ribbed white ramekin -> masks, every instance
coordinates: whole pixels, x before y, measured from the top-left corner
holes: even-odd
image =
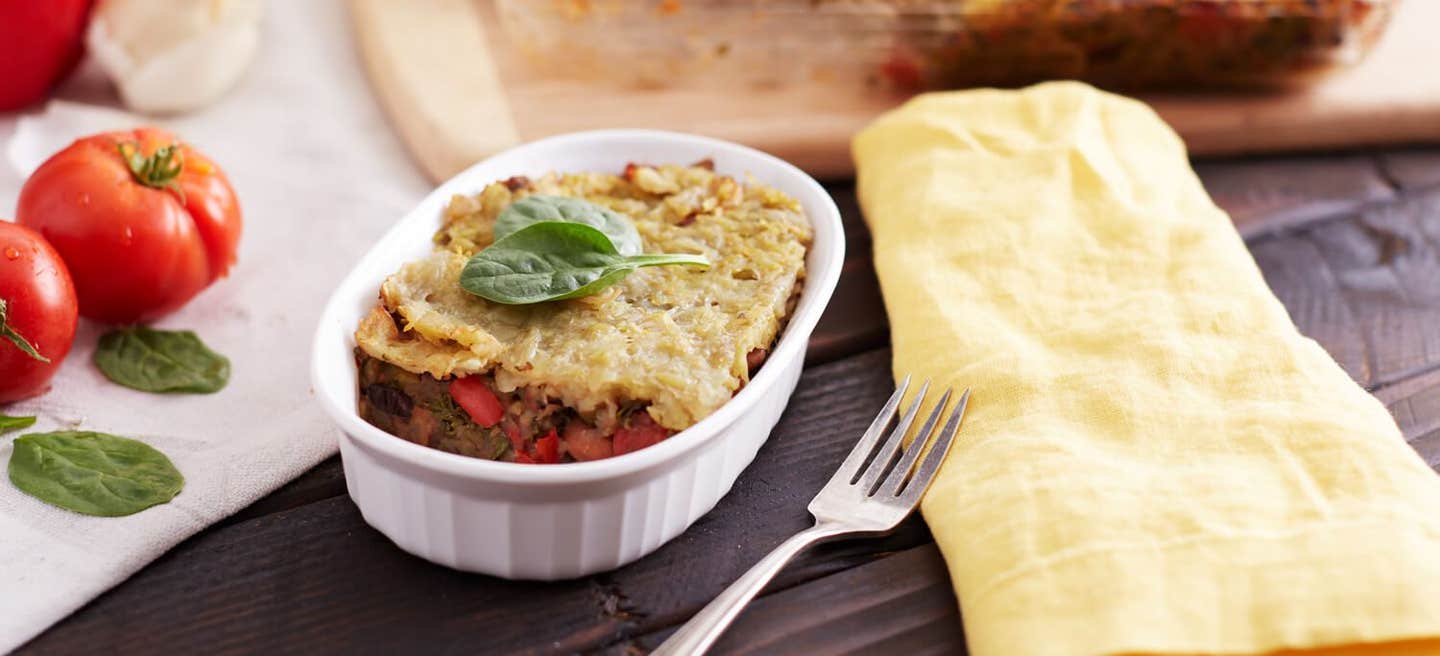
[[[764,153],[732,143],[690,135],[646,130],[605,130],[561,135],[526,144],[482,161],[441,185],[395,225],[360,261],[334,292],[322,315],[313,346],[312,379],[317,398],[343,431],[339,444],[349,491],[367,522],[412,554],[457,569],[519,579],[564,579],[612,569],[638,559],[680,534],[724,495],[767,438],[792,393],[803,364],[806,343],[837,283],[844,257],[844,235],[838,208],[819,184],[794,166]],[[815,239],[807,259],[807,276],[798,306],[778,344],[753,380],[715,414],[653,447],[601,461],[546,466],[522,465],[469,458],[423,447],[379,431],[357,415],[357,373],[353,356],[355,326],[376,301],[380,282],[402,264],[429,253],[443,208],[452,195],[476,193],[488,183],[516,175],[538,176],[549,171],[621,171],[627,162],[685,163],[712,158],[717,171],[739,177],[749,175],[800,200],[814,227]]]

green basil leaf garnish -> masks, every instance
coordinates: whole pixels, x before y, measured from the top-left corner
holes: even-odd
[[[526,304],[582,297],[599,291],[617,282],[638,268],[646,266],[673,265],[710,266],[703,256],[684,254],[621,254],[605,233],[586,224],[562,222],[539,222],[520,229],[502,238],[470,259],[462,271],[459,284],[466,291],[491,301],[503,304]]]
[[[8,468],[9,480],[20,490],[51,505],[87,515],[113,517],[129,515],[173,499],[184,487],[184,478],[164,454],[140,441],[90,431],[61,431],[48,433],[31,433],[16,439]]]
[[[537,223],[550,222],[578,223],[596,228],[607,236],[620,255],[639,255],[642,251],[642,242],[637,230],[628,218],[621,214],[597,204],[576,198],[548,195],[531,195],[515,202],[502,210],[494,225],[494,239],[498,241],[524,228]]]
[[[32,416],[11,416],[0,414],[0,434],[32,426],[36,421],[36,417]]]
[[[230,360],[211,350],[192,331],[165,331],[136,326],[112,331],[101,337],[94,358],[95,365],[113,382],[138,390],[157,393],[215,393],[227,384],[230,372]]]

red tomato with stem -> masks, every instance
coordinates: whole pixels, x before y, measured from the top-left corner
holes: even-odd
[[[0,111],[19,109],[43,99],[53,87],[71,71],[82,53],[83,39],[92,0],[0,0]]]
[[[222,171],[204,155],[160,129],[142,128],[131,131],[106,133],[80,139],[45,162],[27,180],[18,199],[17,221],[42,233],[64,259],[74,281],[81,315],[101,322],[125,324],[154,320],[179,308],[228,271],[235,261],[241,230],[241,214],[236,195]]]
[[[36,231],[5,221],[0,221],[0,403],[7,403],[38,395],[46,390],[52,377],[71,349],[78,322],[75,293],[71,279],[58,253]]]

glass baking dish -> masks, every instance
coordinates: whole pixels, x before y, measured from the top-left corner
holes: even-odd
[[[1359,60],[1383,30],[1397,0],[495,0],[508,42],[544,73],[646,87],[686,85],[783,85],[806,81],[852,82],[908,90],[985,86],[1016,86],[1048,79],[1079,79],[1118,89],[1290,87]]]

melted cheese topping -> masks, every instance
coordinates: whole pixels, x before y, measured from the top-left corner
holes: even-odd
[[[811,240],[811,229],[797,201],[769,187],[741,183],[701,167],[631,167],[624,176],[600,174],[553,174],[526,184],[493,183],[473,197],[455,196],[446,211],[433,255],[405,265],[382,284],[380,307],[363,321],[356,335],[359,346],[373,356],[411,371],[439,377],[493,372],[502,391],[533,385],[600,425],[610,423],[622,405],[640,402],[660,425],[673,430],[684,430],[723,405],[748,380],[747,353],[771,347],[788,315],[804,275],[804,257]],[[469,257],[491,243],[493,222],[506,205],[531,193],[579,197],[623,213],[633,220],[648,252],[699,253],[713,264],[707,269],[677,266],[641,268],[601,294],[575,300],[522,306],[496,305],[462,290],[458,275]]]

